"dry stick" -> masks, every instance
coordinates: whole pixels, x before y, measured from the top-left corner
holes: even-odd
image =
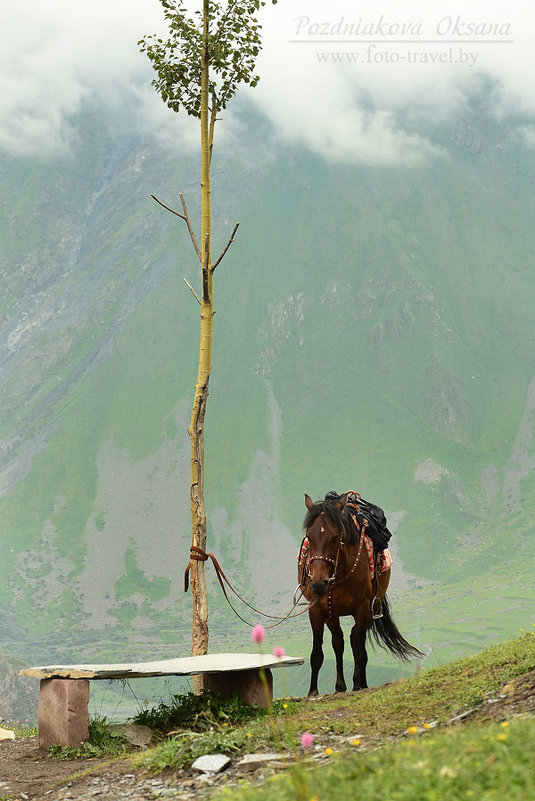
[[[226,254],[230,246],[234,241],[234,237],[238,228],[241,223],[237,222],[234,228],[230,238],[227,244],[219,257],[213,265],[211,271],[213,272],[222,260]]]
[[[183,194],[179,192],[179,195],[184,213],[184,218],[186,222],[191,239],[196,252],[200,262],[202,263],[202,259],[200,250],[196,240],[196,238],[190,222],[189,216]]]
[[[193,230],[191,224],[185,201],[182,193],[179,194],[184,213],[182,214],[173,209],[161,201],[153,194],[151,196],[157,203],[170,212],[185,221],[190,235],[191,240],[201,264],[203,264],[203,259]],[[234,240],[235,234],[240,224],[238,221],[234,227],[232,234],[224,249],[214,264],[210,267],[210,271],[213,272],[223,259]],[[187,281],[186,282],[191,290],[191,287]],[[197,297],[196,293],[194,292],[195,296]]]
[[[185,283],[191,291],[199,304],[200,305],[201,305],[201,301],[198,296],[194,289],[185,277],[183,279]]]
[[[190,221],[183,195],[180,193],[179,197],[180,197],[184,213],[185,214],[181,214],[158,199],[155,195],[151,194],[151,197],[161,206],[173,214],[184,220],[187,226],[190,236],[193,245],[199,259],[202,264],[202,257]]]

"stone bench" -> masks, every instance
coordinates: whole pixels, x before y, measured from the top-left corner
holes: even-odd
[[[258,704],[265,707],[272,700],[273,688],[272,668],[303,664],[303,658],[285,656],[278,658],[271,655],[232,653],[198,656],[137,663],[43,666],[21,670],[19,675],[40,678],[38,717],[39,733],[39,746],[45,749],[56,743],[64,747],[78,747],[88,739],[88,720],[89,680],[129,679],[150,677],[203,675],[203,688],[214,690],[227,697],[237,694],[249,705]],[[267,688],[261,678],[262,669],[266,678]]]

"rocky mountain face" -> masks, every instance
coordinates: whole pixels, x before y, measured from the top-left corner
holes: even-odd
[[[24,666],[15,660],[8,659],[5,654],[0,654],[0,721],[5,720],[37,720],[37,703],[38,695],[36,681],[30,682],[18,676],[18,671]]]
[[[237,240],[217,271],[214,365],[206,425],[210,549],[217,553],[235,584],[270,611],[286,611],[294,588],[304,491],[318,498],[330,489],[356,489],[385,508],[395,529],[398,595],[411,628],[419,618],[409,599],[455,584],[459,593],[501,571],[520,577],[526,558],[523,548],[534,528],[534,411],[533,282],[535,152],[521,133],[526,120],[495,121],[480,102],[452,123],[428,131],[440,154],[420,166],[383,169],[333,165],[298,149],[283,147],[264,121],[244,112],[240,140],[215,153],[213,175],[216,248],[224,246],[236,220],[242,221]],[[109,659],[173,654],[188,643],[190,607],[181,585],[189,548],[189,445],[186,432],[196,368],[199,307],[181,280],[197,281],[195,258],[180,221],[153,204],[151,192],[175,208],[181,190],[195,219],[198,215],[198,159],[177,146],[174,155],[132,131],[124,133],[89,111],[79,119],[76,149],[60,162],[2,158],[0,357],[2,379],[0,649],[26,662]],[[213,584],[212,620],[215,642],[241,639]],[[430,645],[446,639],[438,624],[422,635]],[[502,625],[505,602],[489,615]]]

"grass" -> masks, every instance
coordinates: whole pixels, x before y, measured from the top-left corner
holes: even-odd
[[[27,718],[25,721],[13,720],[0,720],[0,728],[14,732],[16,738],[23,738],[37,735],[38,731],[37,726],[33,724]]]
[[[527,747],[535,735],[535,719],[531,717],[507,722],[506,728],[498,724],[482,727],[472,726],[428,733],[418,738],[411,737],[390,747],[371,752],[363,752],[358,748],[348,755],[339,755],[335,752],[324,760],[321,767],[308,767],[303,797],[317,801],[353,798],[357,787],[359,797],[377,797],[400,801],[413,798],[419,801],[455,800],[500,801],[506,789],[509,801],[521,801],[535,796],[535,776],[533,769],[531,748]],[[296,798],[295,778],[290,773],[272,777],[262,786],[245,786],[240,789],[225,790],[216,797],[222,801],[231,798],[235,801],[283,801]]]
[[[249,740],[242,728],[226,731],[210,731],[203,734],[192,732],[184,732],[175,736],[135,759],[135,765],[143,767],[153,773],[161,772],[165,770],[189,767],[197,758],[206,754],[217,753],[235,754],[246,751]]]
[[[380,732],[383,737],[398,734],[406,729],[407,725],[423,723],[430,720],[445,721],[485,698],[487,693],[495,693],[508,681],[516,676],[535,668],[535,632],[530,632],[519,638],[493,646],[474,656],[436,668],[424,671],[412,678],[366,692],[325,701],[320,705],[310,702],[304,702],[301,710],[295,717],[297,723],[307,724],[309,729],[313,722],[322,729],[341,735],[352,734],[357,719],[359,728],[370,733]]]
[[[506,787],[509,801],[519,801],[535,797],[535,782],[530,744],[535,736],[535,715],[524,715],[500,720],[501,712],[478,723],[453,726],[440,725],[484,700],[497,696],[514,679],[535,670],[535,629],[517,638],[488,648],[475,656],[424,671],[414,677],[363,692],[312,699],[275,701],[269,715],[264,709],[246,707],[240,699],[224,700],[215,693],[176,695],[152,709],[140,709],[133,722],[153,727],[165,741],[132,757],[131,766],[154,773],[188,768],[197,757],[214,752],[230,754],[279,750],[290,760],[284,772],[272,776],[261,786],[243,781],[213,796],[218,801],[237,801],[328,801],[354,797],[356,787],[362,797],[385,797],[398,801],[409,797],[424,801],[465,801],[472,798],[484,801],[500,801]],[[123,742],[111,736],[105,717],[91,722],[90,741],[81,749],[56,749],[55,756],[65,759],[125,754]],[[304,731],[313,734],[314,745],[303,749],[299,744]]]
[[[152,771],[186,766],[198,756],[213,749],[230,753],[279,748],[292,749],[303,731],[313,732],[318,741],[357,737],[368,745],[381,745],[392,739],[404,736],[410,726],[419,731],[432,722],[443,723],[489,696],[498,693],[507,682],[535,668],[535,630],[513,640],[489,648],[478,655],[423,672],[414,677],[365,692],[312,700],[277,702],[272,720],[260,712],[253,718],[226,726],[220,723],[203,732],[195,733],[186,728],[171,739],[139,756],[138,764]]]
[[[207,691],[202,694],[173,695],[169,703],[162,702],[154,708],[141,710],[133,719],[135,723],[148,726],[170,737],[165,742],[141,756],[140,763],[154,773],[170,768],[175,769],[191,765],[196,758],[207,753],[234,753],[254,750],[258,741],[258,736],[253,736],[252,731],[259,725],[262,732],[267,724],[268,710],[258,706],[248,706],[237,696],[227,700],[213,691]],[[273,703],[273,712],[283,714],[289,706],[282,700]]]
[[[189,730],[200,732],[223,727],[240,725],[259,717],[267,714],[264,708],[247,706],[243,700],[236,696],[230,699],[225,699],[217,693],[212,691],[205,691],[201,696],[190,692],[184,695],[173,695],[168,703],[163,701],[155,707],[141,709],[133,719],[134,723],[148,726],[163,733],[167,733],[174,729]]]
[[[84,742],[80,748],[64,747],[57,745],[51,746],[48,751],[50,755],[58,759],[64,760],[81,759],[91,759],[100,758],[108,756],[122,756],[126,754],[126,750],[124,740],[121,736],[113,733],[109,727],[107,717],[95,717],[90,719],[89,724],[89,737],[88,741]]]

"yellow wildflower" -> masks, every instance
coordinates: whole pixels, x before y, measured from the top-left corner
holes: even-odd
[[[332,748],[331,747],[327,747],[325,750],[325,755],[330,757],[334,753]]]
[[[416,726],[409,726],[407,729],[407,733],[413,735],[411,734],[415,734],[419,732],[419,728]]]

